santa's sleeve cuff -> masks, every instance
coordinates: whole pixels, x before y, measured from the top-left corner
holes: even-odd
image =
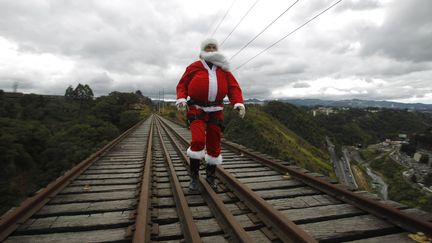
[[[184,98],[179,98],[181,99],[177,99],[176,104],[177,105],[181,103],[185,103],[188,101]]]
[[[240,107],[244,108],[245,107],[244,104],[240,103],[236,103],[235,105],[234,103],[234,109],[236,109]]]

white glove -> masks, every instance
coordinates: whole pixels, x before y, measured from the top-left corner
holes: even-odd
[[[236,103],[234,106],[234,109],[238,111],[240,118],[242,118],[243,119],[245,115],[246,112],[245,107],[244,105],[240,103]]]
[[[185,111],[187,107],[187,104],[186,99],[182,98],[180,100],[179,98],[176,102],[177,109],[180,111]]]

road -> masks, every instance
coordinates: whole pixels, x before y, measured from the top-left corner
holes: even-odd
[[[343,162],[343,166],[345,173],[345,174],[347,177],[347,183],[349,184],[350,188],[357,189],[358,189],[358,186],[352,173],[350,162],[351,162],[351,158],[350,158],[348,150],[347,151],[346,147],[343,147],[342,151],[344,156],[342,160]]]
[[[351,170],[349,162],[350,161],[349,156],[345,155],[345,152],[343,158],[339,159],[335,151],[335,147],[328,137],[326,137],[327,146],[330,156],[331,161],[333,165],[335,173],[338,178],[340,182],[346,185],[350,188],[353,189],[357,189],[358,187]]]

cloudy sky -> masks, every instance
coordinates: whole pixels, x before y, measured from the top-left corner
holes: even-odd
[[[75,86],[79,83],[89,84],[97,96],[107,94],[112,91],[132,92],[138,90],[151,97],[155,97],[163,89],[167,98],[174,98],[176,85],[186,66],[197,59],[201,40],[212,35],[221,42],[225,39],[256,0],[127,0],[30,0],[0,0],[0,89],[11,92],[16,84],[18,92],[45,94],[63,94],[68,85]],[[242,87],[246,98],[298,98],[349,99],[353,98],[410,102],[432,103],[432,0],[344,0],[333,8],[237,70],[233,72]],[[236,68],[331,5],[337,0],[300,0],[244,50],[230,60],[232,68]],[[256,4],[225,42],[221,49],[228,59],[232,56],[286,9],[297,1],[293,0],[260,0]]]

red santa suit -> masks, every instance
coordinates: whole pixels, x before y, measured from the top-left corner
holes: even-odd
[[[221,148],[220,144],[221,136],[221,126],[223,119],[223,99],[228,96],[230,103],[235,107],[240,106],[244,107],[242,92],[238,83],[232,74],[215,65],[210,68],[204,60],[199,60],[188,66],[177,86],[177,103],[186,101],[187,97],[190,96],[189,105],[189,109],[187,112],[187,116],[190,123],[190,128],[192,136],[192,140],[186,154],[193,159],[205,159],[207,163],[216,165],[222,163]]]

